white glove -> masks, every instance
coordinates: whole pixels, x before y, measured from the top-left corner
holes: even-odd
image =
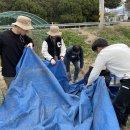
[[[26,45],[28,46],[26,47],[31,47],[29,48],[33,49],[33,43],[30,43]]]
[[[52,65],[56,64],[56,61],[53,59],[52,58],[50,62]]]

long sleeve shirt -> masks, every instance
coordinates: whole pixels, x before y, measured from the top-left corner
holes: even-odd
[[[104,66],[113,74],[120,78],[121,78],[125,77],[130,78],[130,49],[127,45],[123,44],[113,44],[115,45],[111,45],[102,49],[100,53],[98,55],[95,61],[93,70],[92,71],[90,74],[89,78],[88,79],[88,84],[92,84],[98,77],[99,76],[101,71]]]
[[[13,33],[12,30],[9,30],[5,31],[1,33],[0,34],[0,53],[1,59],[2,71],[2,75],[6,77],[14,77],[16,73],[16,66],[20,59],[23,53],[23,50],[27,44],[31,42],[33,43],[32,39],[25,35],[26,36],[23,36]]]
[[[63,40],[61,37],[61,41],[57,42],[56,43],[56,47],[53,48],[53,45],[50,45],[53,44],[52,40],[50,44],[49,42],[47,44],[47,40],[44,41],[43,41],[41,53],[42,53],[45,59],[50,61],[53,57],[54,59],[54,57],[51,53],[52,53],[56,50],[57,52],[56,48],[59,48],[60,49],[60,53],[58,52],[56,53],[59,53],[58,57],[63,56],[63,58],[66,52],[66,48]],[[49,41],[51,40],[48,40],[48,42]],[[52,46],[52,50],[51,48]],[[50,53],[49,52],[50,49]],[[48,46],[49,45],[51,46]]]

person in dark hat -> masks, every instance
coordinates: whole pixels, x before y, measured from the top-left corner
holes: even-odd
[[[68,78],[69,82],[71,79],[70,66],[70,62],[72,62],[75,68],[73,80],[72,82],[76,83],[75,82],[77,81],[79,72],[85,73],[83,71],[84,60],[83,49],[80,47],[82,46],[76,45],[72,46],[67,48],[64,60],[64,63],[65,65]]]
[[[56,64],[56,61],[59,60],[63,61],[64,60],[64,56],[66,51],[66,49],[63,38],[61,37],[62,33],[62,31],[61,33],[58,26],[53,24],[53,25],[50,26],[50,28],[49,32],[47,32],[48,35],[46,39],[43,41],[41,53],[42,53],[44,58],[49,61],[51,61],[49,62],[53,65]]]

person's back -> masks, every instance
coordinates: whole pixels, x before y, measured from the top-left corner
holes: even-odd
[[[106,66],[106,67],[111,73],[120,78],[120,81],[121,85],[119,90],[116,96],[113,101],[113,105],[116,113],[119,124],[121,128],[125,128],[126,127],[126,123],[128,119],[128,116],[130,112],[130,73],[130,49],[127,45],[123,44],[119,44],[111,45],[109,46],[108,42],[104,39],[100,38],[96,40],[95,40],[93,44],[92,45],[92,50],[98,54],[94,64],[94,67],[90,74],[89,78],[88,79],[87,87],[90,87],[93,82],[97,79],[103,67]]]
[[[111,45],[105,48],[99,53],[98,57],[102,56],[105,58],[103,59],[107,61],[106,65],[107,69],[111,71],[113,74],[117,75],[117,76],[122,78],[122,77],[126,76],[130,77],[130,59],[129,61],[130,55],[130,49],[127,45],[123,44],[113,44],[115,45]],[[124,73],[127,73],[125,76]]]

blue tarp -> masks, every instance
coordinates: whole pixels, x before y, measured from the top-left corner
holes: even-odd
[[[119,126],[117,120],[110,98],[106,87],[103,78],[100,77],[93,86],[87,89],[83,83],[83,80],[75,84],[70,85],[68,82],[62,61],[61,63],[59,60],[55,66],[50,65],[49,62],[45,62],[40,58],[30,49],[26,49],[17,67],[17,74],[15,80],[11,84],[8,90],[7,95],[3,104],[0,108],[0,130],[119,130]]]

